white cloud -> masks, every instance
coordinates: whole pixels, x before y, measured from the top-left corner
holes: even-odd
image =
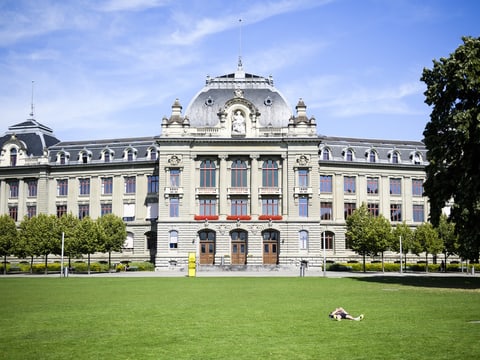
[[[109,0],[98,6],[98,10],[107,12],[126,11],[140,11],[151,8],[160,7],[167,5],[171,1],[167,0]]]

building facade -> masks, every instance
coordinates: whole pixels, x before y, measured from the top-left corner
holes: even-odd
[[[382,214],[394,224],[405,222],[413,228],[427,220],[429,201],[423,196],[426,150],[422,142],[343,138],[318,135],[316,118],[307,116],[306,106],[302,99],[297,102],[294,113],[284,96],[274,87],[273,79],[246,73],[240,63],[234,73],[207,79],[205,85],[194,97],[184,112],[179,100],[174,101],[170,117],[162,119],[160,136],[90,141],[60,142],[51,130],[32,119],[10,127],[0,140],[0,214],[7,213],[17,220],[40,213],[61,215],[70,212],[81,217],[88,216],[95,218],[111,212],[124,218],[128,233],[124,251],[117,257],[153,261],[158,270],[186,267],[189,253],[196,252],[199,265],[206,267],[222,265],[243,268],[259,266],[297,266],[301,260],[308,260],[310,266],[321,266],[324,256],[333,261],[342,261],[354,257],[345,237],[345,219],[364,202],[373,214]]]

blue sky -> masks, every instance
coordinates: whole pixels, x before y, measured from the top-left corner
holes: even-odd
[[[35,119],[52,128],[60,140],[80,140],[159,135],[162,116],[170,116],[172,103],[178,97],[185,110],[193,96],[203,87],[207,75],[216,76],[234,72],[241,53],[245,71],[266,77],[272,75],[276,86],[288,100],[293,110],[300,97],[306,102],[308,115],[316,118],[319,133],[326,135],[398,140],[421,140],[424,128],[429,119],[430,109],[424,102],[424,84],[419,80],[424,67],[431,68],[433,59],[449,56],[462,42],[461,36],[480,36],[480,0],[312,0],[257,1],[239,0],[64,0],[2,0],[0,7],[0,134],[10,126],[29,118],[33,81]]]

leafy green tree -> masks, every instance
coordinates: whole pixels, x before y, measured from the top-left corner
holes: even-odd
[[[350,242],[351,249],[363,257],[363,269],[365,272],[365,260],[366,256],[374,256],[387,250],[390,242],[391,232],[391,228],[388,220],[383,217],[374,217],[368,210],[366,204],[362,204],[359,208],[354,211],[346,220],[347,227],[347,231],[346,235]]]
[[[428,255],[430,254],[435,255],[439,253],[443,250],[443,244],[441,240],[438,236],[437,232],[431,223],[423,223],[417,227],[413,235],[420,245],[423,252],[425,252],[426,268],[427,273],[428,271]]]
[[[404,222],[402,222],[393,229],[390,248],[393,251],[400,253],[400,240],[402,243],[402,252],[404,264],[406,268],[407,260],[407,254],[410,252],[417,255],[419,254],[421,250],[420,246],[414,237],[414,233],[410,227]]]
[[[6,274],[7,256],[14,254],[14,247],[18,237],[18,233],[15,222],[9,215],[2,215],[0,218],[0,256],[4,257],[3,265],[3,273]]]
[[[30,258],[30,272],[34,271],[33,270],[33,263],[34,257],[39,255],[37,247],[35,243],[35,239],[32,233],[34,232],[32,225],[32,218],[25,217],[20,223],[19,228],[19,234],[18,241],[15,247],[14,251],[14,255],[20,258]]]
[[[80,220],[75,232],[75,239],[79,242],[80,246],[79,247],[82,254],[87,254],[88,258],[87,267],[88,274],[90,274],[90,262],[91,254],[102,250],[101,241],[102,236],[101,230],[96,222],[87,216]]]
[[[446,264],[448,256],[452,255],[457,254],[458,248],[458,238],[455,232],[455,225],[451,222],[449,222],[447,216],[444,214],[442,214],[438,225],[436,228],[438,235],[442,242],[444,247],[443,249],[444,259],[445,264]]]
[[[67,257],[69,262],[68,266],[71,267],[71,258],[81,255],[81,248],[79,242],[76,237],[76,229],[79,224],[80,220],[71,213],[63,215],[57,219],[57,226],[60,237],[63,232],[64,236],[64,252]]]
[[[463,37],[463,43],[447,58],[442,58],[438,61],[433,59],[433,69],[424,69],[421,79],[427,86],[425,93],[425,101],[432,109],[430,120],[423,133],[429,164],[426,169],[427,178],[424,186],[425,194],[429,197],[431,206],[430,220],[435,227],[439,224],[441,213],[447,202],[453,200],[450,218],[455,225],[455,230],[459,238],[459,255],[466,259],[478,262],[480,250],[480,174],[479,156],[480,146],[480,38]]]
[[[102,235],[103,235],[101,247],[101,251],[108,252],[109,256],[108,258],[109,270],[111,267],[111,255],[112,251],[121,251],[127,236],[126,225],[121,218],[113,214],[107,214],[97,219],[97,222],[101,230]]]

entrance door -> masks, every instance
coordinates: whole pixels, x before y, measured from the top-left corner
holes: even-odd
[[[230,233],[231,241],[231,265],[246,265],[247,245],[247,232],[242,230],[235,230]]]
[[[268,265],[274,265],[278,264],[278,256],[279,232],[274,230],[268,230],[263,232],[263,264]]]
[[[215,258],[215,232],[208,230],[204,230],[199,232],[200,244],[200,265],[213,265]]]

